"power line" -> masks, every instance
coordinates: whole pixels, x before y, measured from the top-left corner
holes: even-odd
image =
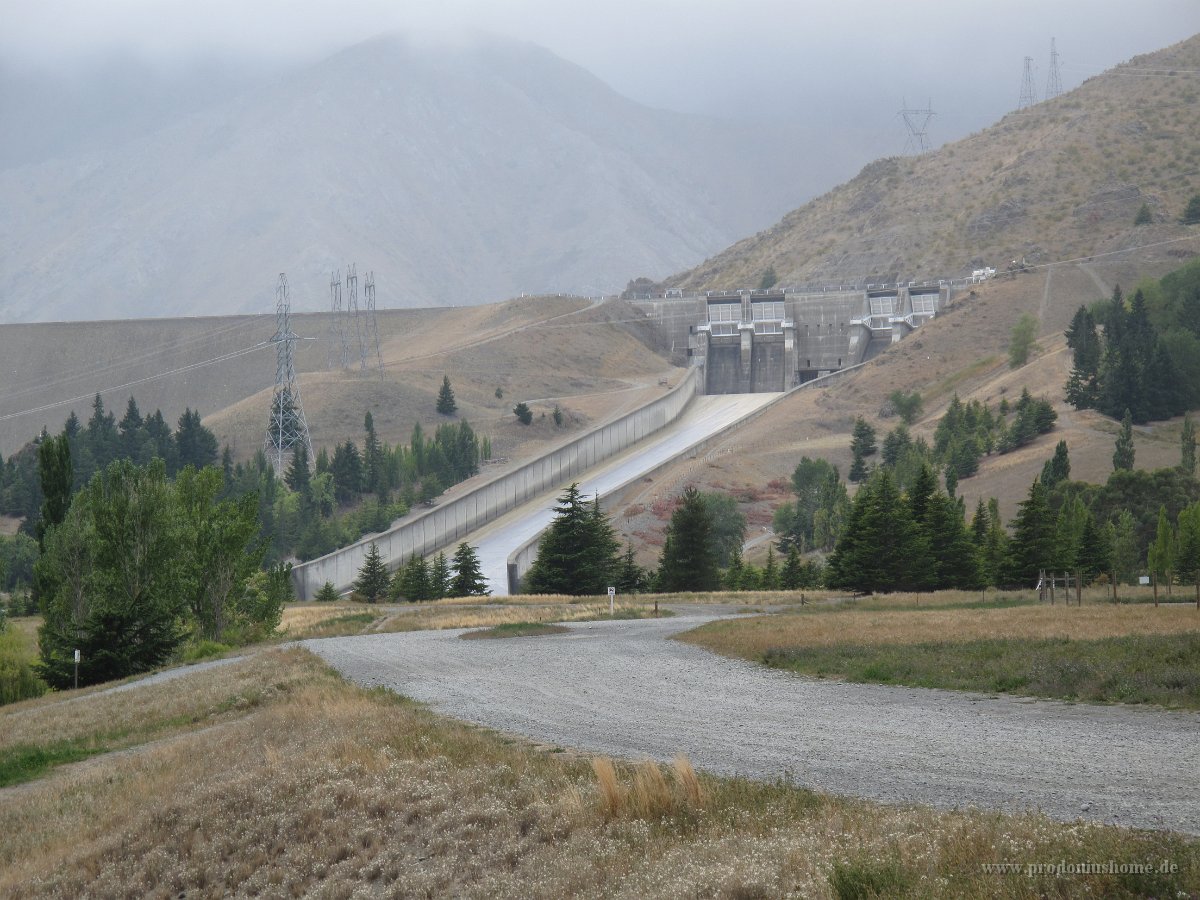
[[[269,421],[264,442],[266,452],[278,475],[284,471],[285,455],[299,445],[304,445],[310,461],[314,458],[309,431],[303,410],[294,364],[295,343],[299,338],[291,329],[290,295],[286,274],[280,273],[276,292],[276,331],[271,340],[277,351],[277,362],[274,391]]]
[[[261,342],[252,346],[167,371],[147,376],[122,384],[99,389],[84,394],[36,407],[11,413],[0,415],[0,422],[45,411],[73,403],[89,400],[97,394],[107,394],[143,384],[161,378],[189,372],[202,367],[227,361],[271,346],[271,342]]]

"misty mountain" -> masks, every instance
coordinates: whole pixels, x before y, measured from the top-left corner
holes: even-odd
[[[997,124],[924,155],[880,159],[866,166],[856,177],[784,216],[778,223],[736,243],[698,266],[662,282],[688,291],[754,286],[769,268],[784,285],[890,282],[966,276],[985,264],[1004,270],[1018,260],[1033,266],[1097,256],[1128,285],[1147,273],[1163,273],[1200,250],[1200,234],[1179,221],[1190,198],[1200,191],[1200,123],[1200,35],[1120,65],[1057,97],[1005,116]]]
[[[90,109],[74,130],[59,127],[47,146],[22,145],[25,158],[42,158],[0,170],[0,321],[209,314],[270,309],[277,272],[288,272],[297,309],[325,307],[330,270],[351,261],[376,273],[380,306],[475,304],[524,293],[613,291],[637,274],[662,278],[770,222],[810,195],[793,142],[783,133],[753,133],[734,124],[646,108],[616,94],[585,71],[536,46],[484,36],[433,46],[389,35],[355,46],[314,65],[241,88],[232,77],[205,93],[190,79],[174,115],[151,84],[139,89],[154,101],[141,117],[121,107],[134,126],[112,134],[101,109]],[[38,85],[9,82],[4,103],[29,114]]]

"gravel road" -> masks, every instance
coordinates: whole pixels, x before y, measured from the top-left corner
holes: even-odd
[[[460,631],[435,631],[314,640],[302,642],[349,678],[366,686],[384,686],[430,705],[435,711],[560,746],[626,757],[668,760],[681,751],[703,770],[762,778],[788,777],[807,788],[887,802],[1011,810],[1038,809],[1059,820],[1087,820],[1200,834],[1200,716],[1193,713],[991,697],[977,694],[816,681],[721,657],[667,638],[714,617],[691,615],[668,619],[571,624],[565,635],[478,641],[459,641]]]

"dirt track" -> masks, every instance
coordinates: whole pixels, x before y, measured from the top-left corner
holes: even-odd
[[[704,770],[763,778],[787,777],[805,787],[888,802],[1012,810],[1036,808],[1059,820],[1087,820],[1200,834],[1200,717],[1193,713],[989,697],[976,694],[815,681],[724,658],[667,638],[713,617],[687,616],[669,619],[572,624],[568,635],[486,641],[460,641],[458,631],[416,632],[303,642],[348,677],[366,686],[385,686],[430,705],[435,711],[556,745],[634,758],[649,756],[665,760],[682,751]]]

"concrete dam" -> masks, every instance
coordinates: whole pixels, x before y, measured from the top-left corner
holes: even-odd
[[[799,292],[795,291],[749,290],[682,296],[640,297],[630,301],[644,311],[675,348],[685,347],[691,364],[704,369],[704,394],[725,394],[779,392],[868,360],[933,317],[949,301],[949,287],[937,283]]]

